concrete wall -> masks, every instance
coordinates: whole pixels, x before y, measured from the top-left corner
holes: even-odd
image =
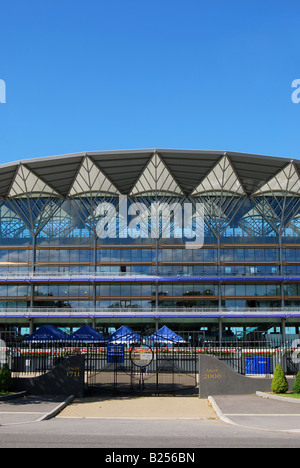
[[[83,355],[79,355],[64,359],[55,367],[50,371],[37,377],[29,378],[14,378],[13,381],[15,391],[26,391],[32,395],[73,395],[77,397],[84,397],[84,365],[85,359]]]
[[[200,398],[207,398],[208,396],[219,395],[227,395],[250,394],[254,393],[257,391],[271,392],[272,377],[250,377],[239,374],[231,369],[224,363],[217,358],[206,355],[199,355],[199,394]],[[294,379],[287,378],[289,385],[289,391],[293,388]]]

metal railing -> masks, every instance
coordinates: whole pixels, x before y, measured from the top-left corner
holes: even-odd
[[[181,344],[168,342],[164,343],[150,342],[145,336],[144,340],[153,350],[155,363],[148,368],[148,372],[157,372],[157,363],[167,363],[174,366],[182,372],[191,372],[191,362],[195,361],[197,368],[198,364],[197,356],[201,354],[207,354],[220,359],[236,372],[245,375],[273,375],[277,363],[282,366],[286,375],[296,375],[300,370],[298,353],[300,357],[300,349],[294,341],[287,339],[284,343],[281,339],[270,341],[239,341],[235,340],[224,342],[204,340],[197,346],[192,346],[188,343]],[[4,362],[8,364],[11,371],[15,374],[24,374],[44,373],[50,370],[64,358],[80,353],[86,356],[86,372],[99,372],[103,370],[107,370],[108,356],[107,342],[87,342],[66,340],[62,341],[19,342],[15,341],[5,343],[5,347],[0,348],[0,369]],[[125,363],[129,367],[129,353],[134,344],[124,341]],[[198,370],[193,368],[193,372]]]
[[[300,357],[300,340],[284,340],[280,334],[278,338],[269,336],[263,341],[244,341],[212,342],[208,341],[203,343],[202,351],[215,357],[223,361],[232,369],[242,375],[272,375],[277,364],[281,365],[286,375],[293,376],[297,374],[300,370],[300,361],[298,353]]]
[[[29,271],[27,272],[0,272],[0,278],[37,278],[41,277],[46,278],[59,277],[70,278],[74,277],[87,278],[99,278],[103,277],[105,278],[110,277],[114,278],[124,277],[136,278],[140,277],[158,278],[160,277],[157,275],[152,275],[140,273],[136,273],[110,272],[91,272],[87,271],[83,272],[77,272],[73,271],[63,272],[55,271],[57,272],[33,272]]]
[[[62,317],[80,317],[84,318],[103,317],[150,317],[155,318],[171,316],[175,318],[178,317],[218,317],[222,318],[231,317],[258,317],[262,318],[281,317],[300,317],[300,308],[296,307],[260,308],[246,308],[238,307],[229,309],[224,307],[214,308],[201,308],[197,307],[175,308],[160,307],[146,308],[125,307],[123,308],[78,308],[64,307],[60,308],[50,307],[26,307],[22,308],[4,308],[0,309],[0,318],[18,317],[22,318],[47,317],[51,318]]]
[[[154,274],[123,272],[118,272],[70,271],[62,272],[58,271],[34,272],[30,271],[26,272],[0,272],[0,278],[26,278],[30,279],[41,278],[88,278],[92,279],[103,278],[138,278],[147,278],[154,281],[163,278],[170,278],[191,279],[195,278],[200,279],[212,279],[215,281],[220,281],[225,279],[244,280],[251,279],[264,280],[268,278],[282,280],[287,280],[295,278],[300,279],[300,274],[271,274],[271,273],[262,275],[260,274],[239,274],[235,273],[231,274],[196,274],[188,273],[184,274],[172,273],[162,273]]]

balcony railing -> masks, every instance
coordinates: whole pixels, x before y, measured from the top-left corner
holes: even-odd
[[[104,272],[51,272],[0,272],[0,280],[13,279],[19,280],[58,279],[63,278],[72,280],[76,279],[89,280],[114,279],[124,280],[146,279],[150,281],[159,281],[163,279],[174,280],[172,279],[191,280],[203,280],[207,279],[215,281],[233,280],[236,281],[258,280],[287,281],[300,281],[300,274],[288,274],[284,275],[274,274],[267,274],[263,275],[255,274],[230,274],[218,275],[208,274],[204,275],[184,274],[146,274],[142,273]]]
[[[120,308],[44,308],[33,307],[31,308],[6,308],[0,309],[0,318],[22,318],[26,319],[35,318],[136,318],[158,318],[162,317],[179,318],[257,318],[300,318],[300,308],[291,307],[273,308],[230,308],[199,308],[194,307],[188,308],[171,308],[155,307],[146,309],[132,307]]]

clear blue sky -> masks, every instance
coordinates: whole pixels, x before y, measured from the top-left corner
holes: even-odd
[[[202,149],[236,151],[300,158],[300,105],[292,102],[292,81],[300,77],[300,19],[299,0],[181,0],[0,0],[0,78],[6,82],[6,104],[0,104],[0,163],[30,158],[85,151],[152,148]]]

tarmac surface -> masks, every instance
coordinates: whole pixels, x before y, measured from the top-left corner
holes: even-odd
[[[261,393],[262,397],[256,394],[246,395],[214,396],[207,399],[200,399],[196,396],[192,397],[129,397],[90,399],[75,400],[58,415],[59,418],[89,418],[156,419],[191,419],[221,420],[227,424],[261,430],[284,431],[300,433],[300,400],[288,398],[277,399],[267,394]]]
[[[67,398],[64,396],[59,396],[55,397],[51,396],[47,397],[35,396],[24,396],[14,399],[0,401],[0,426],[37,422],[49,419],[56,416],[63,408],[73,400],[73,398]]]
[[[41,397],[27,396],[7,401],[0,401],[0,426],[38,422],[53,418],[69,420],[76,419],[129,420],[197,420],[221,422],[229,425],[264,431],[275,431],[293,433],[300,436],[300,399],[276,399],[266,394],[252,394],[248,395],[214,396],[207,399],[200,399],[196,396],[186,397],[181,396],[129,397],[99,397],[78,399],[63,397]]]
[[[249,395],[219,396],[210,397],[209,400],[216,411],[221,420],[227,423],[242,427],[245,427],[260,430],[267,430],[299,433],[300,437],[300,399],[296,399],[283,397],[278,397],[261,392],[257,392],[258,394]]]

